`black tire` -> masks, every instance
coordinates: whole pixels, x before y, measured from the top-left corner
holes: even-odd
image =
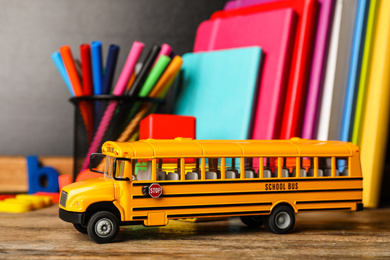
[[[276,207],[269,216],[264,218],[264,223],[266,228],[270,231],[276,234],[284,234],[289,233],[292,229],[295,223],[295,215],[294,211],[290,207],[283,205]]]
[[[87,230],[88,234],[91,238],[93,240],[97,243],[109,243],[115,238],[118,233],[119,229],[119,220],[115,215],[110,212],[106,211],[103,211],[93,214],[88,223]]]
[[[84,234],[88,234],[87,229],[88,228],[80,224],[73,224],[73,225],[78,232],[79,230],[79,232]]]
[[[241,216],[240,218],[242,222],[246,225],[250,227],[259,227],[263,225],[263,221],[262,216],[256,215],[252,215],[254,216]]]

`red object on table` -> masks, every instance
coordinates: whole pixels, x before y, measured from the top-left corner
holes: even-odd
[[[173,139],[177,137],[191,138],[196,139],[196,118],[191,116],[183,116],[163,114],[152,114],[144,118],[140,123],[140,134],[139,138],[142,139],[152,138],[153,139]]]

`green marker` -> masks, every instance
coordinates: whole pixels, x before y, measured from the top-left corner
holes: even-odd
[[[167,56],[163,55],[162,54],[151,71],[148,76],[144,84],[143,85],[139,94],[140,97],[146,97],[155,85],[158,80],[172,59]]]

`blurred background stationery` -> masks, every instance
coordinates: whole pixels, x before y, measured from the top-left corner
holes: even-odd
[[[319,120],[317,139],[322,140],[335,140],[339,139],[344,99],[347,83],[347,79],[351,54],[353,35],[357,9],[357,0],[337,0],[336,2],[334,20],[331,33],[330,46],[325,75],[322,99]]]
[[[361,151],[363,178],[364,178],[363,187],[363,202],[366,207],[377,207],[379,204],[380,193],[386,155],[386,147],[388,135],[388,131],[390,103],[390,45],[390,1],[383,0],[379,2],[378,15],[378,20],[374,40],[372,59],[368,84],[367,98],[363,124],[361,143]]]
[[[304,104],[306,95],[307,78],[311,60],[312,49],[317,21],[318,2],[315,0],[284,0],[280,1],[272,1],[247,7],[215,12],[211,17],[211,19],[251,14],[259,12],[263,12],[283,8],[292,8],[298,15],[296,36],[294,40],[294,45],[292,55],[291,66],[287,86],[285,99],[281,104],[283,110],[280,133],[276,138],[287,139],[299,135],[302,127],[302,112],[304,108]],[[252,137],[256,139],[260,139],[256,136]],[[258,132],[255,128],[254,133]]]
[[[262,55],[261,49],[257,47],[250,48],[242,48],[219,51],[204,52],[196,53],[190,53],[183,55],[183,62],[182,73],[180,81],[180,88],[174,114],[192,116],[196,117],[197,123],[196,135],[198,139],[247,139],[250,135],[250,125],[253,105],[255,101],[255,95],[257,87],[257,82]]]
[[[102,77],[103,72],[102,57],[102,43],[99,41],[93,41],[91,44],[91,49],[92,65],[93,85],[94,95],[100,95],[104,94],[103,92],[102,85],[102,81],[103,75]]]
[[[317,131],[318,115],[322,90],[324,75],[328,53],[329,41],[329,37],[332,25],[335,1],[337,0],[319,0],[320,6],[318,13],[318,20],[313,50],[313,54],[310,72],[308,76],[308,89],[305,110],[304,108],[302,130],[301,137],[309,139],[315,139]]]
[[[280,8],[282,9],[265,12],[260,12],[205,21],[198,28],[194,45],[194,52],[218,50],[230,48],[257,46],[261,47],[266,57],[262,64],[256,95],[257,100],[254,112],[253,130],[250,138],[259,139],[273,139],[278,138],[281,124],[283,106],[291,59],[294,36],[296,32],[297,14],[290,8]]]
[[[356,99],[357,95],[360,71],[363,49],[363,45],[365,37],[368,8],[369,1],[365,0],[359,0],[358,3],[356,17],[355,21],[353,38],[352,43],[351,56],[349,64],[349,69],[344,103],[343,112],[342,118],[340,124],[341,125],[338,139],[344,141],[351,141],[352,126],[352,122],[354,115],[354,104],[356,104]]]
[[[274,1],[276,0],[231,0],[227,2],[224,7],[224,10],[229,10],[231,9],[243,7],[250,6],[258,4],[260,4],[268,2]]]
[[[369,83],[368,81],[370,73],[371,61],[373,49],[374,39],[376,27],[376,23],[378,10],[379,0],[371,0],[369,6],[369,11],[367,20],[363,54],[359,77],[358,94],[357,92],[355,112],[353,120],[352,142],[360,146],[361,135],[363,127],[363,122],[366,102],[367,90]]]

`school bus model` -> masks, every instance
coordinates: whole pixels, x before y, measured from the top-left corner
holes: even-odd
[[[65,221],[73,223],[78,231],[88,234],[96,243],[106,243],[114,239],[121,225],[142,224],[146,226],[160,226],[167,225],[170,219],[240,216],[244,224],[255,227],[263,225],[272,232],[279,234],[288,233],[293,228],[296,213],[320,210],[362,210],[362,177],[358,147],[354,144],[338,141],[312,141],[301,139],[260,141],[252,140],[231,141],[221,140],[197,140],[178,138],[174,140],[144,140],[133,142],[106,142],[102,147],[102,154],[91,154],[91,168],[101,156],[106,157],[103,177],[75,183],[64,187],[61,192],[59,216]]]

